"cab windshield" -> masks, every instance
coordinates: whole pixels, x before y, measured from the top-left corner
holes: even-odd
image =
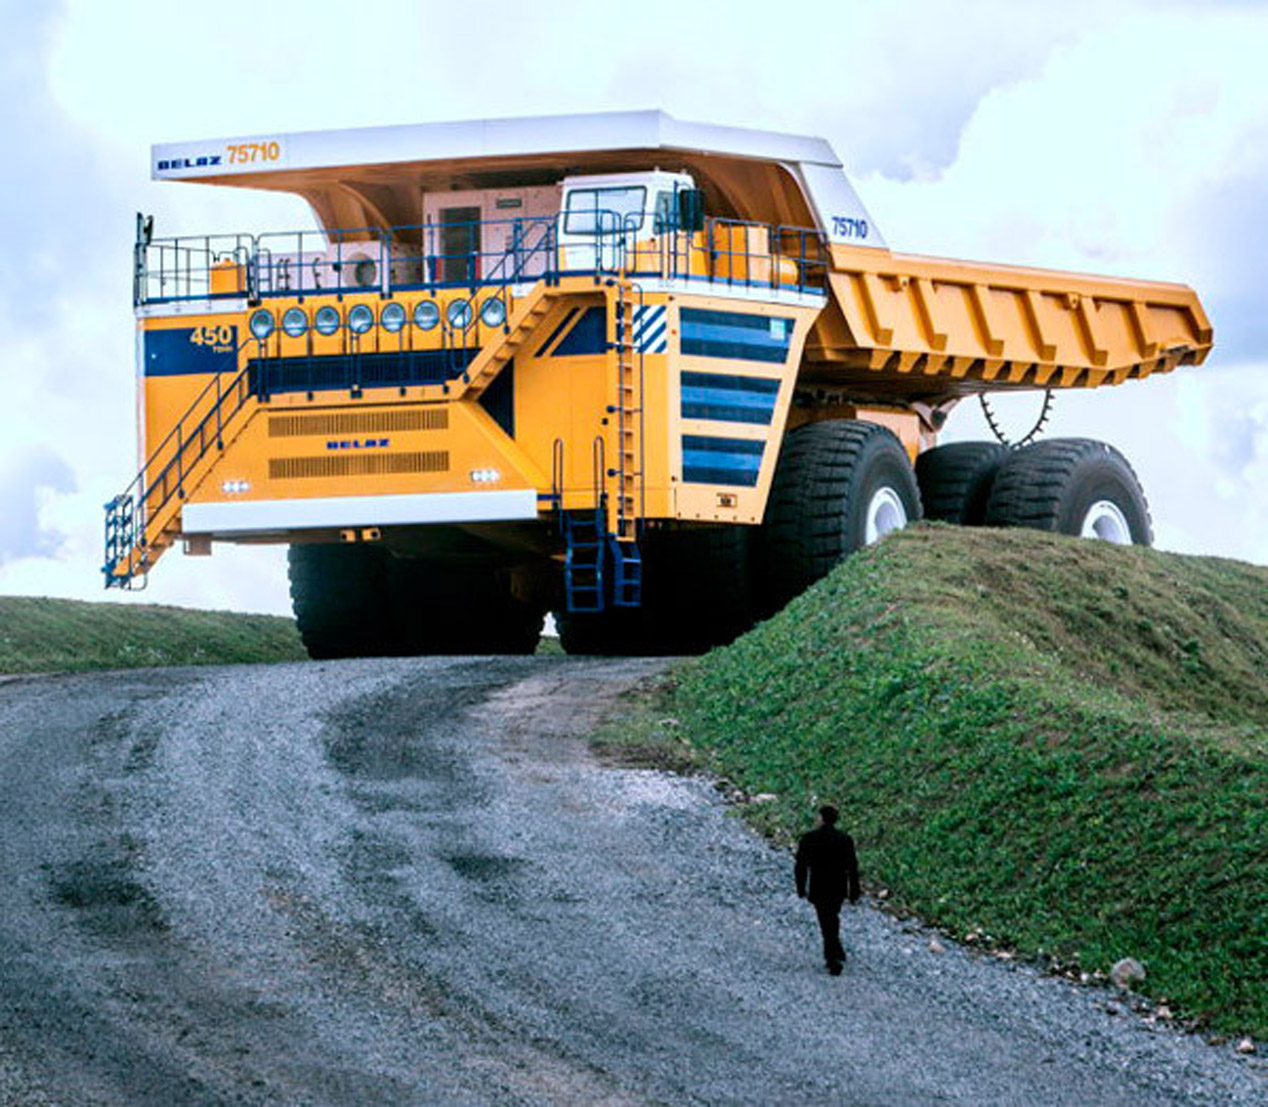
[[[569,193],[565,212],[564,231],[568,234],[591,234],[621,230],[638,230],[642,228],[646,194],[645,186],[617,187],[573,190]]]

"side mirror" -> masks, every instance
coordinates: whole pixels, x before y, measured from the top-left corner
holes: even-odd
[[[683,189],[677,192],[679,229],[690,232],[703,230],[705,221],[704,204],[704,196],[702,191],[698,189]]]

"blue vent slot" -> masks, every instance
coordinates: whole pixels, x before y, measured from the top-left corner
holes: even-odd
[[[683,478],[685,482],[753,487],[757,484],[765,443],[758,441],[689,435],[683,437]]]

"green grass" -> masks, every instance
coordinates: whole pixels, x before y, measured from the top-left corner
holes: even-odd
[[[633,713],[634,725],[601,736],[608,745],[628,743],[668,763],[705,765],[748,793],[775,797],[743,808],[761,830],[779,841],[792,841],[819,802],[836,801],[858,842],[866,879],[889,890],[890,903],[951,931],[1069,968],[1102,973],[1124,955],[1144,961],[1149,975],[1142,989],[1217,1031],[1268,1034],[1268,570],[1238,563],[1120,548],[1035,533],[925,525],[911,528],[850,559],[819,585],[732,646],[683,665]]]
[[[301,660],[306,656],[292,619],[269,616],[213,612],[149,605],[94,603],[55,599],[0,596],[0,674],[159,666],[265,662]]]

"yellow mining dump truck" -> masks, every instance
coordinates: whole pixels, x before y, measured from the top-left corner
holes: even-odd
[[[681,122],[657,111],[276,135],[155,147],[154,177],[298,193],[313,207],[320,232],[158,238],[140,217],[134,258],[143,467],[128,490],[107,505],[105,584],[135,587],[179,538],[189,554],[209,554],[215,542],[288,543],[294,614],[312,656],[532,651],[549,610],[569,652],[693,651],[728,640],[823,575],[845,554],[922,515],[969,524],[1019,525],[1143,544],[1152,540],[1146,501],[1127,462],[1109,446],[1086,439],[935,445],[940,426],[960,399],[999,390],[1093,388],[1204,361],[1213,332],[1193,291],[1177,286],[893,254],[824,140]]]

